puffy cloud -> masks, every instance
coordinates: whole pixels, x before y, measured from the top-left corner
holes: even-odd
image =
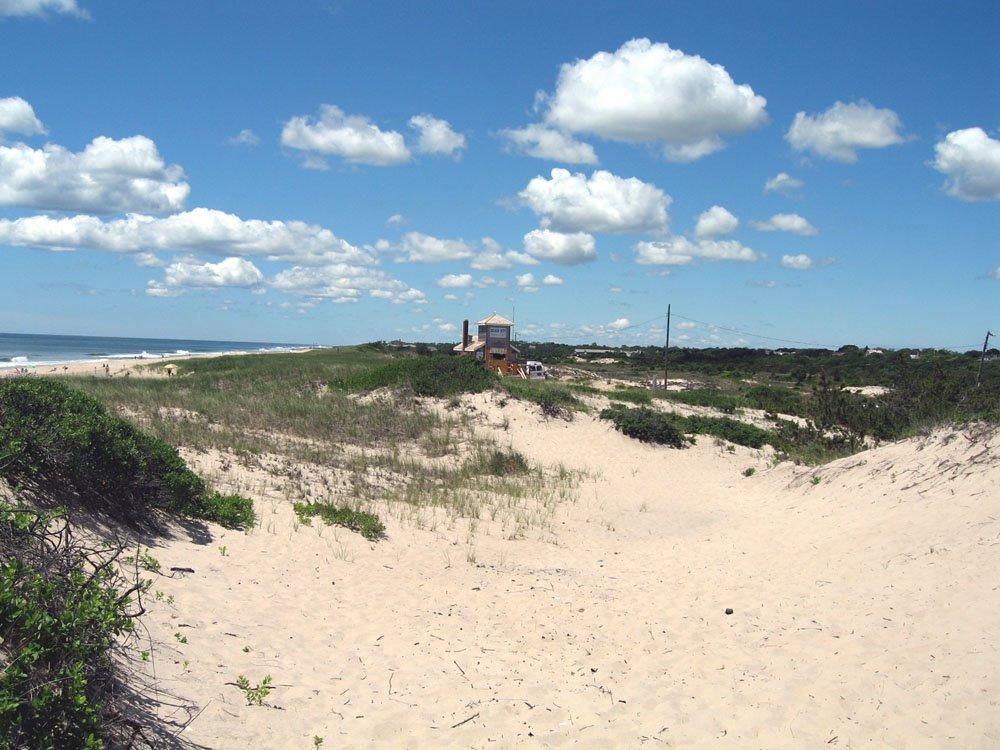
[[[33,208],[101,213],[140,211],[175,211],[182,208],[190,189],[179,166],[165,164],[153,141],[141,135],[117,140],[101,136],[96,138],[81,152],[75,153],[55,144],[47,144],[39,150],[24,144],[0,145],[0,205],[13,205]]]
[[[538,287],[534,275],[529,272],[516,276],[515,281],[517,287],[523,291],[530,293],[538,292]]]
[[[24,135],[34,135],[43,134],[47,132],[42,123],[36,115],[30,103],[20,97],[10,97],[8,98],[0,98],[0,135],[5,131],[17,133]],[[2,0],[0,0],[0,8],[2,8]]]
[[[797,254],[795,255],[783,255],[780,262],[783,267],[795,270],[808,270],[812,268],[814,264],[813,258],[805,254]]]
[[[420,153],[457,156],[466,148],[466,139],[464,135],[454,131],[446,120],[436,118],[428,114],[422,114],[411,117],[408,124],[419,132],[417,149]]]
[[[259,144],[260,139],[252,129],[242,129],[238,134],[229,138],[228,143],[232,145],[239,145],[254,146]]]
[[[793,177],[785,172],[781,172],[774,177],[767,180],[764,187],[764,192],[777,192],[788,193],[802,187],[804,184],[803,180]]]
[[[739,221],[737,217],[723,207],[714,205],[699,216],[696,225],[695,232],[698,237],[712,237],[731,233],[738,227]]]
[[[500,135],[507,140],[510,149],[531,157],[564,163],[596,165],[599,161],[594,150],[590,144],[579,141],[564,132],[536,123],[517,129],[507,129],[500,131]]]
[[[988,272],[988,277],[995,279],[1000,280],[1000,266],[992,271]]]
[[[538,261],[526,253],[510,250],[503,250],[502,246],[491,238],[487,237],[483,239],[483,250],[475,255],[469,265],[475,270],[498,270],[512,268],[515,264],[528,265],[537,265]]]
[[[442,332],[449,333],[457,331],[457,326],[452,323],[443,322],[438,324],[438,330]]]
[[[643,265],[687,265],[696,258],[717,261],[721,260],[751,262],[761,259],[762,255],[734,240],[699,240],[694,242],[683,236],[676,236],[662,241],[640,242],[635,245],[636,262]]]
[[[472,248],[462,240],[443,239],[413,231],[404,235],[401,249],[405,255],[400,259],[412,262],[428,263],[463,259],[472,257],[473,253]]]
[[[21,17],[28,16],[43,16],[50,13],[57,14],[72,15],[83,18],[88,18],[89,14],[78,6],[76,0],[0,0],[0,17],[7,16]]]
[[[801,111],[797,113],[785,137],[796,151],[809,151],[830,159],[851,163],[856,161],[858,148],[880,148],[902,143],[904,138],[899,131],[902,125],[898,115],[890,109],[879,109],[863,99],[856,103],[845,103],[838,101],[824,112],[817,115],[808,115]]]
[[[165,269],[164,284],[169,287],[237,287],[248,288],[260,284],[263,280],[263,274],[252,262],[240,257],[229,257],[216,263],[208,262],[200,262],[195,259],[184,259],[167,265]]]
[[[437,280],[437,286],[444,288],[466,288],[472,286],[472,276],[469,274],[446,274]]]
[[[383,131],[366,117],[358,115],[346,115],[338,106],[326,104],[320,106],[319,117],[299,116],[293,117],[284,124],[280,142],[287,147],[317,154],[339,156],[352,163],[386,166],[398,165],[410,161],[411,155],[402,135],[395,131]]]
[[[624,329],[629,327],[630,323],[630,319],[623,317],[615,320],[608,324],[608,328],[616,331],[620,331]]]
[[[592,133],[608,139],[635,143],[662,141],[667,157],[678,161],[691,161],[723,147],[722,134],[742,132],[766,122],[766,100],[756,94],[749,85],[737,85],[723,66],[646,39],[632,39],[613,52],[600,52],[588,59],[565,64],[561,67],[555,91],[547,100],[546,122],[570,133]]]
[[[399,213],[395,213],[388,218],[385,222],[387,226],[391,226],[395,227],[402,226],[406,221],[404,216]]]
[[[343,263],[335,263],[324,266],[312,267],[296,266],[279,272],[270,283],[274,288],[316,299],[329,299],[337,303],[358,302],[366,291],[373,298],[386,299],[398,304],[409,302],[420,304],[426,301],[426,295],[421,291],[411,287],[380,269]]]
[[[277,221],[245,220],[237,216],[212,209],[198,208],[163,218],[134,214],[122,219],[106,221],[90,216],[61,217],[37,216],[0,220],[0,244],[35,247],[52,250],[72,250],[86,248],[121,253],[164,251],[202,252],[216,255],[261,256],[269,259],[318,264],[342,262],[370,263],[374,260],[369,254],[338,238],[328,229],[298,221]]]
[[[137,266],[144,267],[162,267],[167,265],[165,261],[162,260],[154,254],[149,252],[141,252],[134,255],[134,260]]]
[[[947,176],[945,190],[951,196],[968,201],[1000,199],[1000,140],[992,138],[981,128],[973,127],[948,133],[944,139],[935,145],[936,158],[933,167]]]
[[[568,233],[561,233],[546,229],[538,229],[527,233],[524,237],[524,246],[527,253],[537,259],[550,261],[562,265],[573,265],[593,261],[597,257],[594,236],[584,232]]]
[[[597,170],[588,178],[583,174],[558,168],[551,170],[550,180],[540,176],[534,177],[518,195],[548,226],[559,231],[614,232],[646,231],[665,229],[668,221],[667,208],[672,199],[657,187],[635,178],[622,178],[604,170]]]
[[[548,274],[543,278],[542,283],[548,286],[561,285],[565,282],[562,278],[552,274]]]
[[[794,214],[776,214],[766,221],[752,221],[751,224],[757,229],[763,231],[779,231],[788,232],[804,236],[810,236],[818,234],[818,230],[809,223],[804,217]]]

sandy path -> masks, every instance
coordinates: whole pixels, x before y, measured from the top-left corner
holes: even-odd
[[[1000,744],[997,565],[1000,540],[998,438],[976,445],[962,438],[921,448],[915,441],[860,454],[820,470],[818,486],[806,471],[785,465],[772,469],[763,453],[739,448],[733,455],[706,438],[685,452],[640,445],[586,415],[572,422],[541,421],[532,407],[512,401],[502,411],[487,395],[472,400],[492,425],[507,417],[511,429],[496,433],[535,462],[568,464],[595,473],[554,517],[556,543],[479,534],[470,548],[464,524],[427,531],[389,517],[389,539],[373,546],[349,531],[296,527],[286,500],[273,493],[256,497],[263,524],[250,535],[219,530],[208,545],[177,539],[153,551],[163,564],[194,567],[184,578],[155,577],[154,587],[176,602],[153,601],[147,621],[156,641],[155,666],[162,685],[203,712],[181,736],[208,747],[309,747],[314,734],[325,738],[324,747],[687,747],[728,741],[739,747],[988,747]],[[262,707],[248,707],[232,683],[241,672],[254,682],[270,673],[277,687]],[[986,445],[994,460],[947,481],[914,483],[964,465]]]

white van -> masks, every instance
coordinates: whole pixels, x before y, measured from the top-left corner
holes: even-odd
[[[526,373],[528,379],[535,379],[542,380],[546,378],[546,372],[544,367],[541,362],[535,361],[526,361]]]

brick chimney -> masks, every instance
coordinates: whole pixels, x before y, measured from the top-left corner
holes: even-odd
[[[466,318],[463,323],[462,346],[463,350],[468,346],[469,342],[469,322]]]

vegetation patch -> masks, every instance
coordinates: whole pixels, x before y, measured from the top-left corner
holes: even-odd
[[[487,473],[496,476],[519,475],[529,472],[530,468],[526,458],[520,452],[513,450],[506,451],[499,449],[495,449],[483,456],[480,465],[482,470]]]
[[[610,420],[619,431],[628,436],[644,442],[654,443],[676,448],[682,448],[692,441],[679,430],[672,416],[647,408],[611,407],[600,412],[600,418]]]
[[[229,518],[217,496],[209,496],[204,481],[189,469],[174,447],[108,412],[98,400],[53,379],[10,378],[0,381],[0,441],[6,457],[0,465],[0,476],[14,485],[23,485],[42,497],[59,497],[134,526],[153,525],[152,511],[162,511],[227,523]],[[244,523],[252,510],[244,506],[239,518]],[[230,512],[236,505],[229,500],[224,504]]]
[[[367,539],[375,541],[385,537],[385,527],[377,515],[344,507],[339,507],[329,503],[294,503],[294,509],[300,521],[305,524],[311,524],[312,519],[318,517],[328,525],[339,525],[359,533]]]
[[[503,383],[503,387],[511,397],[536,403],[546,416],[567,419],[571,419],[573,411],[584,408],[582,402],[575,396],[570,388],[561,384],[544,381],[535,381],[506,378]]]
[[[64,515],[0,504],[0,725],[0,748],[72,748],[133,747],[146,737],[136,712],[122,710],[123,685],[115,652],[123,651],[133,632],[134,617],[142,611],[138,601],[142,585],[121,575],[117,561],[124,548],[78,541]]]
[[[412,356],[402,357],[380,366],[339,375],[331,381],[330,386],[352,392],[373,390],[384,387],[409,387],[417,396],[447,397],[463,393],[477,393],[492,387],[498,380],[497,375],[471,357],[439,355],[427,356]]]

